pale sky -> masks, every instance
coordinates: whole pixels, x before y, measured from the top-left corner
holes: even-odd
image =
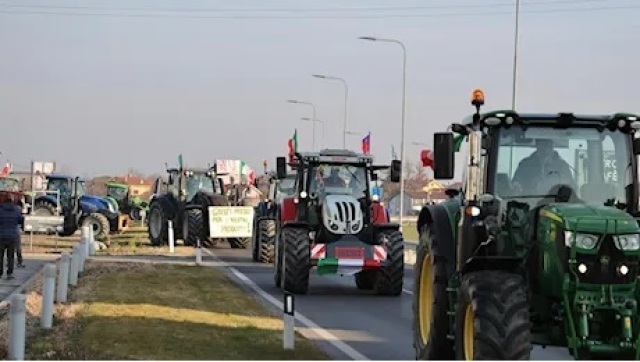
[[[326,147],[342,147],[344,89],[342,83],[312,78],[314,72],[345,78],[349,85],[348,130],[372,134],[371,150],[379,163],[390,161],[392,143],[400,154],[401,123],[402,53],[399,45],[358,40],[358,36],[374,36],[402,40],[407,50],[406,156],[417,161],[421,148],[411,142],[432,143],[432,135],[474,111],[468,101],[474,87],[485,90],[487,110],[511,108],[515,0],[325,0],[321,1],[195,0],[69,0],[65,1],[0,0],[0,103],[1,163],[8,158],[24,170],[31,160],[55,161],[81,175],[119,174],[132,167],[147,173],[164,172],[164,163],[175,164],[180,152],[188,165],[204,166],[216,159],[242,159],[259,171],[264,158],[273,166],[276,156],[286,155],[288,139],[297,127],[301,150],[311,150],[312,124],[299,119],[312,116],[310,106],[286,104],[287,98],[313,102],[326,128]],[[639,0],[521,0],[520,41],[517,111],[603,113],[622,111],[640,113],[638,93],[640,48]],[[360,151],[360,136],[347,135],[347,146]],[[316,147],[322,147],[322,130],[318,123]]]

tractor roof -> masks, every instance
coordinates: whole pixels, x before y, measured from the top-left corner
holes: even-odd
[[[585,114],[563,113],[520,113],[509,110],[498,110],[490,112],[481,113],[481,121],[490,118],[506,118],[510,117],[515,120],[521,120],[528,124],[537,124],[542,125],[546,124],[585,125],[598,125],[596,124],[606,125],[613,121],[623,120],[632,121],[640,121],[640,116],[635,114],[625,113],[603,114]],[[468,125],[472,123],[473,115],[465,117],[462,123]]]
[[[340,164],[349,163],[356,164],[373,163],[373,158],[372,156],[344,149],[324,149],[318,152],[304,152],[299,154],[306,160],[321,163],[342,163]]]
[[[118,187],[122,188],[126,188],[129,186],[128,184],[116,181],[107,181],[105,184],[108,186]]]
[[[73,180],[75,178],[73,177],[68,175],[60,174],[50,174],[46,176],[48,178],[46,179],[61,180],[69,180],[69,179]],[[86,181],[82,178],[79,178],[79,182],[84,182]]]

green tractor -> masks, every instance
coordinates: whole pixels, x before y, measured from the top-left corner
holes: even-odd
[[[143,209],[147,215],[149,211],[149,203],[141,199],[140,197],[131,195],[131,190],[128,184],[126,184],[114,181],[109,181],[106,183],[107,191],[107,198],[117,205],[121,213],[128,215],[133,220],[140,221]]]
[[[434,134],[433,172],[436,179],[452,179],[454,175],[454,155],[464,141],[468,144],[462,187],[454,197],[439,204],[424,206],[417,221],[420,238],[414,270],[413,324],[416,359],[515,360],[529,359],[533,345],[566,347],[575,359],[640,359],[640,320],[638,314],[640,295],[639,269],[640,249],[638,167],[640,116],[628,114],[599,115],[555,114],[525,114],[512,111],[479,112],[485,100],[482,91],[476,90],[471,100],[477,111],[461,124],[452,124],[451,132]]]

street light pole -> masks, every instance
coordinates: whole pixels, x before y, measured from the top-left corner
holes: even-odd
[[[400,210],[399,214],[400,218],[400,230],[402,233],[403,225],[404,204],[405,186],[405,144],[405,119],[406,97],[406,47],[401,41],[394,39],[388,39],[372,37],[361,37],[358,39],[373,41],[396,43],[402,48],[403,54],[403,81],[402,98],[401,143],[401,166],[400,189]]]
[[[346,81],[342,78],[326,75],[313,74],[312,76],[317,78],[331,80],[336,80],[342,82],[345,88],[344,114],[343,123],[343,148],[346,149],[346,132],[347,126],[348,104],[348,86]]]
[[[515,19],[515,35],[514,46],[513,67],[512,100],[512,110],[516,111],[515,110],[516,104],[516,96],[517,74],[518,48],[519,44],[519,20],[520,0],[516,0]]]
[[[287,103],[299,104],[308,105],[312,107],[313,113],[313,120],[315,120],[316,120],[316,109],[314,104],[310,102],[294,100],[287,100]],[[312,133],[313,131],[312,140],[312,151],[315,151],[315,121],[313,123],[313,128]]]
[[[323,121],[318,119],[316,119],[315,122],[320,122],[322,125],[322,143],[323,147],[326,147],[325,138],[325,126]],[[306,117],[302,117],[301,120],[308,121],[312,121],[313,123],[313,119]]]

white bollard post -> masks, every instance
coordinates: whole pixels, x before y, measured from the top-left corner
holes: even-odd
[[[145,224],[146,215],[146,211],[143,209],[141,210],[140,211],[141,225],[144,226]]]
[[[9,360],[24,360],[26,336],[26,296],[23,294],[17,294],[12,297],[10,307],[10,320],[9,343],[8,350],[9,348]]]
[[[90,228],[88,234],[88,241],[89,255],[91,256],[95,255],[96,248],[95,243],[94,237],[93,230],[94,229]]]
[[[202,250],[201,248],[200,237],[196,238],[196,249],[195,253],[196,259],[196,265],[201,265],[202,263]]]
[[[60,270],[58,274],[57,296],[56,301],[59,303],[65,303],[67,300],[69,273],[70,256],[68,252],[63,252],[60,261]]]
[[[285,291],[284,298],[284,325],[283,346],[285,350],[294,350],[295,346],[295,316],[294,295]]]
[[[50,263],[45,266],[44,272],[45,278],[44,278],[42,298],[41,319],[41,325],[44,329],[48,329],[52,328],[53,318],[53,312],[55,292],[56,264]]]
[[[80,259],[79,258],[78,269],[78,274],[82,273],[84,271],[84,267],[87,256],[87,240],[85,239],[81,239],[80,243],[78,245],[78,252]]]
[[[168,238],[170,253],[174,253],[175,252],[175,248],[174,233],[173,224],[171,220],[169,220],[168,223]]]
[[[86,243],[82,245],[84,245],[86,249],[85,250],[85,255],[90,255],[89,252],[89,237],[90,237],[89,233],[90,227],[88,226],[83,226],[81,230],[81,243]]]
[[[82,258],[81,253],[80,247],[81,246],[77,245],[73,247],[73,252],[71,255],[68,284],[71,286],[76,286],[78,281],[78,277],[79,267]]]

